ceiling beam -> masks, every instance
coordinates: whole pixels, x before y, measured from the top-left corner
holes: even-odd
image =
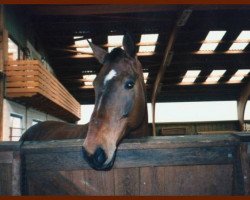
[[[27,6],[27,8],[32,10],[33,15],[45,15],[70,16],[97,15],[112,14],[131,13],[150,12],[171,11],[176,11],[183,8],[183,5],[145,5],[141,4],[137,5],[111,4],[107,4],[105,5],[41,5],[37,6],[35,5],[31,6]]]
[[[36,5],[22,6],[32,10],[34,15],[59,15],[57,16],[64,15],[97,15],[110,14],[129,13],[136,12],[134,13],[144,12],[175,11],[179,11],[184,9],[185,5],[155,5],[135,4],[131,5],[117,4],[94,4],[90,5]],[[249,10],[250,6],[248,5],[194,5],[190,4],[190,9],[195,10],[235,10],[233,9]]]
[[[178,18],[173,28],[168,41],[165,51],[163,60],[156,78],[154,85],[154,87],[151,100],[152,104],[152,109],[153,135],[156,136],[155,117],[155,105],[158,93],[160,92],[160,83],[165,73],[166,69],[170,64],[171,63],[172,55],[171,51],[173,47],[174,41],[175,43],[176,36],[180,28],[180,27],[184,25],[188,19],[192,11],[190,10],[184,10]]]

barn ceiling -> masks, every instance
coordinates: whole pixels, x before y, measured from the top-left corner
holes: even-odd
[[[29,15],[33,27],[44,45],[50,64],[53,68],[57,77],[61,82],[81,104],[87,104],[94,103],[94,90],[83,80],[83,75],[99,73],[100,65],[90,54],[80,53],[88,49],[77,51],[75,40],[79,41],[83,38],[92,39],[92,42],[107,49],[112,46],[108,40],[109,35],[123,35],[125,30],[131,32],[139,49],[140,45],[149,46],[155,45],[155,51],[144,53],[137,53],[144,71],[149,73],[146,83],[147,87],[148,101],[151,101],[155,81],[162,65],[166,64],[166,69],[160,83],[157,98],[157,102],[230,100],[237,100],[242,89],[249,80],[250,60],[250,46],[250,35],[250,6],[210,5],[205,6],[191,5],[97,5],[25,5],[27,6],[18,6]],[[141,42],[142,34],[158,34],[157,42]],[[166,49],[174,35],[174,40],[167,57],[167,62],[163,62],[166,55]],[[234,50],[229,50],[234,42],[241,44],[242,50],[238,47]],[[212,49],[200,51],[201,45]],[[214,37],[210,31],[217,31]]]

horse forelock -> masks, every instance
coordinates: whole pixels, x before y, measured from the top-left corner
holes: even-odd
[[[128,58],[128,56],[124,50],[120,48],[114,48],[112,51],[105,56],[104,63],[109,63],[114,62],[123,58]]]

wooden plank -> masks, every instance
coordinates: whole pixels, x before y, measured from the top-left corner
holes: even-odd
[[[35,84],[15,82],[11,82],[11,79],[8,79],[7,84],[7,95],[9,94],[12,98],[15,96],[10,93],[18,91],[12,89],[18,89],[26,86],[29,87],[36,86],[39,88],[37,92],[48,98],[52,101],[64,108],[68,111],[73,114],[78,118],[80,117],[80,105],[56,78],[49,72],[45,69],[39,61],[32,62],[28,61],[21,61],[7,62],[6,65],[8,69],[6,71],[8,77],[17,77],[19,80],[21,76],[28,77],[32,74],[36,74],[36,80]],[[26,96],[20,93],[18,94],[20,95]],[[18,66],[20,66],[20,71],[18,67]],[[12,78],[13,81],[16,78]],[[27,91],[21,91],[25,93]],[[33,71],[28,68],[30,67]]]
[[[4,163],[6,164],[1,163],[0,166],[0,195],[12,195],[12,186],[11,188],[12,182],[11,183],[12,178],[12,166],[13,165],[9,164]]]
[[[27,72],[31,70],[37,70],[40,68],[36,65],[27,65],[27,63],[23,65],[22,66],[19,62],[18,65],[7,65],[5,71],[11,72],[12,71],[27,71]]]
[[[8,93],[20,93],[20,96],[23,92],[25,95],[26,91],[28,93],[38,92],[38,89],[36,88],[8,88]]]
[[[142,167],[144,168],[140,168],[140,195],[144,196],[147,195],[164,195],[165,193],[165,168],[163,167]]]
[[[41,63],[37,60],[14,60],[16,61],[12,60],[8,60],[5,64],[5,65],[10,66],[15,65],[13,66],[18,65],[38,65]]]
[[[228,164],[233,163],[234,158],[233,155],[234,148],[230,147],[202,147],[198,148],[188,148],[166,149],[147,149],[127,150],[117,150],[116,160],[114,164],[114,168],[144,167],[153,166],[180,165],[186,165],[209,164]],[[70,170],[89,169],[89,165],[84,161],[81,148],[79,148],[79,151],[69,151],[71,152],[64,151],[49,153],[42,153],[26,154],[27,170],[34,171],[44,171],[48,170],[52,171],[63,170]]]
[[[55,89],[54,91],[52,87],[51,87],[40,85],[39,86],[39,92],[48,98],[55,102],[61,106],[65,108],[69,111],[76,114],[79,112],[77,112],[79,107],[76,105],[74,106],[70,100],[67,100],[67,96],[62,96],[62,92],[61,94],[59,90]],[[79,115],[78,117],[80,117]]]
[[[59,172],[55,171],[56,172],[47,171],[45,172],[38,172],[30,173],[32,172],[27,172],[27,188],[28,186],[27,194],[32,195],[72,195],[74,194],[83,195],[84,193],[77,185],[73,184],[71,180],[70,180]]]
[[[235,158],[235,161],[233,167],[233,188],[232,190],[234,195],[245,195],[249,194],[249,161],[247,153],[247,148],[248,144],[246,143],[242,143],[237,149],[234,154]]]
[[[3,151],[5,152],[0,152],[0,163],[8,163],[8,164],[12,163],[13,157],[13,152],[11,151]]]
[[[136,139],[124,139],[118,147],[119,150],[125,150],[147,149],[145,150],[154,149],[160,149],[169,148],[167,149],[176,148],[186,148],[190,147],[193,148],[217,146],[222,146],[228,147],[238,145],[239,143],[238,139],[233,135],[225,134],[227,135],[198,135],[176,136],[161,136],[153,137],[149,136],[144,138]],[[68,139],[70,140],[50,141],[25,141],[21,149],[25,152],[30,153],[45,153],[45,152],[49,153],[67,151],[77,151],[81,150],[84,139]]]
[[[80,171],[61,171],[59,172],[62,176],[68,180],[78,188],[81,192],[81,194],[87,195],[86,190],[86,185],[87,183],[85,181],[85,174],[83,170],[78,170]],[[78,194],[70,194],[73,195],[80,195]]]
[[[9,76],[6,81],[8,84],[8,82],[23,81],[38,81],[39,83],[39,77],[37,76],[28,77],[20,76]]]
[[[244,184],[244,195],[249,195],[250,193],[250,175],[249,177],[250,168],[249,164],[250,164],[248,155],[247,151],[248,153],[248,143],[244,143],[240,145],[240,159],[242,172],[243,176]]]
[[[20,81],[16,81],[14,82],[10,82],[6,84],[7,89],[8,87],[7,91],[9,88],[13,88],[28,87],[38,87],[39,85],[39,83],[34,81],[25,81],[27,82]]]
[[[130,168],[126,169],[114,169],[115,195],[138,195],[140,194],[139,190],[140,188],[139,183],[140,183],[139,179],[140,173],[139,168]]]
[[[41,77],[48,77],[46,78],[50,81],[51,85],[55,85],[56,87],[57,88],[72,101],[73,101],[74,104],[79,104],[72,96],[65,88],[52,74],[47,72],[43,67],[40,67],[40,70],[41,72],[44,76]]]
[[[21,174],[22,176],[21,171],[21,162],[20,153],[19,151],[16,151],[14,152],[13,153],[12,171],[12,195],[21,195]]]
[[[30,70],[32,71],[7,71],[5,72],[7,76],[35,76],[39,75],[39,72],[34,70]]]
[[[169,166],[165,168],[165,195],[232,195],[232,177],[233,169],[232,165],[200,165],[198,166]]]
[[[3,151],[3,153],[5,152],[9,153],[7,152],[19,151],[20,149],[21,142],[6,141],[2,141],[1,143],[0,141],[0,150],[1,154]]]
[[[242,142],[250,142],[250,133],[248,132],[238,132],[240,133],[236,133],[232,135],[234,136]]]
[[[38,94],[36,92],[32,92],[18,93],[11,93],[7,92],[6,94],[7,98],[11,98],[9,99],[13,98],[17,99],[15,98],[28,97],[33,97],[33,96]]]
[[[114,182],[114,172],[113,170],[109,171],[102,171],[88,170],[84,170],[85,178],[83,181],[85,182],[85,189],[86,195],[113,195],[115,194],[114,187],[115,189]]]
[[[183,9],[185,5],[178,4],[172,5],[154,5],[140,4],[135,6],[131,5],[116,5],[110,4],[100,5],[78,5],[77,6],[73,5],[51,5],[35,6],[31,7],[31,8],[35,15],[57,15],[61,16],[70,15],[78,16],[87,15],[99,15],[116,14],[129,13],[152,12],[160,12],[167,11],[165,12],[177,11]],[[214,5],[194,4],[189,6],[195,10],[205,11],[212,10],[235,10],[233,9],[242,10],[249,10],[249,7],[245,5],[224,5],[212,4]]]

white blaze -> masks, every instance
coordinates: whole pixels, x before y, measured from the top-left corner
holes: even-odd
[[[112,78],[116,76],[116,74],[117,74],[115,70],[112,69],[106,76],[104,80],[104,86],[107,82],[108,81],[112,79]]]
[[[117,72],[116,71],[112,69],[105,77],[104,80],[104,85],[106,85],[107,81],[111,80],[112,78],[116,76]],[[99,99],[97,110],[101,109],[100,108],[103,96],[102,95]]]

